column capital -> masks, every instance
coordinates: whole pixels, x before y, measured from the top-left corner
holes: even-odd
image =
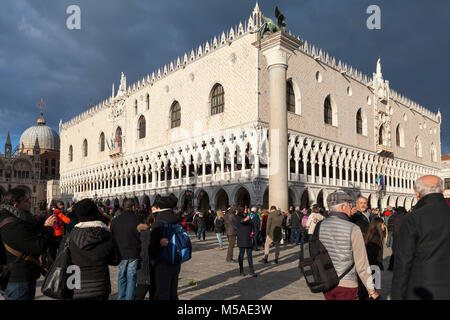
[[[260,49],[264,56],[266,57],[269,68],[275,65],[283,65],[287,66],[289,58],[291,57],[295,50],[298,50],[302,43],[301,41],[294,37],[283,31],[278,31],[278,32],[268,35],[264,37],[259,41],[252,43],[252,45]]]

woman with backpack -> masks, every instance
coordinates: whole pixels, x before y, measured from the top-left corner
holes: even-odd
[[[225,230],[225,226],[224,215],[222,211],[220,210],[217,211],[217,216],[214,221],[214,231],[216,234],[218,240],[219,246],[218,248],[217,246],[217,250],[223,250],[223,248],[222,235]]]

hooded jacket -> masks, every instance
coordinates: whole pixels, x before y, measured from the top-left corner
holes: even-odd
[[[391,292],[393,300],[404,300],[427,299],[446,300],[450,299],[450,225],[450,208],[446,203],[442,193],[434,193],[427,195],[420,199],[411,213],[406,216],[400,229],[397,239],[397,244],[395,252],[394,273]]]
[[[2,204],[0,207],[0,222],[7,218],[11,218],[16,219],[1,228],[0,233],[2,241],[12,248],[26,254],[30,254],[37,259],[42,253],[46,251],[53,238],[53,228],[43,226],[29,213],[12,206]],[[19,262],[17,257],[6,251],[6,261],[9,266],[10,272],[9,282],[25,282],[34,281],[38,279],[40,275],[40,268],[31,263],[21,260]]]
[[[73,299],[88,299],[101,297],[107,299],[111,291],[109,265],[117,266],[121,260],[119,248],[115,242],[108,227],[102,221],[90,221],[78,223],[74,228],[70,234],[69,247],[72,264],[80,267],[81,275],[81,289],[74,289]],[[62,241],[60,249],[64,246],[66,238]]]

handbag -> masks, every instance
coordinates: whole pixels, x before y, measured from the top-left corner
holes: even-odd
[[[41,292],[46,296],[55,299],[63,300],[64,299],[71,299],[73,295],[73,289],[69,289],[67,285],[67,280],[69,276],[67,273],[67,269],[71,264],[71,259],[70,255],[69,246],[70,234],[65,241],[63,249],[59,252],[48,273],[43,282]]]

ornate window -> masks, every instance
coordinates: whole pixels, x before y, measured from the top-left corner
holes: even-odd
[[[121,148],[122,146],[122,132],[121,127],[118,127],[116,130],[115,136],[114,147],[117,148]]]
[[[378,142],[379,145],[384,145],[384,142],[385,130],[383,125],[381,125],[379,129]]]
[[[356,116],[356,128],[357,134],[362,135],[363,133],[363,121],[361,111],[361,109],[359,109]]]
[[[405,147],[404,142],[404,133],[403,129],[400,124],[399,124],[396,129],[396,145],[399,147]]]
[[[213,88],[211,94],[211,115],[213,115],[221,113],[224,111],[224,90],[222,85],[218,84],[216,84]]]
[[[324,104],[324,120],[325,124],[334,125],[333,120],[333,110],[332,106],[331,97],[329,96],[326,97]]]
[[[293,85],[291,80],[288,80],[286,84],[286,97],[287,111],[295,113],[295,95]]]
[[[143,115],[139,118],[138,123],[138,135],[139,139],[145,138],[146,134],[146,121],[144,116]]]
[[[417,157],[422,157],[422,145],[421,141],[419,137],[416,137],[415,144],[415,153]]]
[[[106,151],[105,150],[105,134],[102,132],[99,138],[99,148],[100,152]]]
[[[72,145],[70,145],[69,150],[68,159],[69,157],[69,162],[72,162],[73,160],[73,149]]]
[[[180,104],[176,101],[172,104],[170,111],[171,128],[179,127],[181,124],[181,108]]]
[[[88,143],[86,138],[83,143],[82,152],[83,157],[87,157],[88,155]]]

